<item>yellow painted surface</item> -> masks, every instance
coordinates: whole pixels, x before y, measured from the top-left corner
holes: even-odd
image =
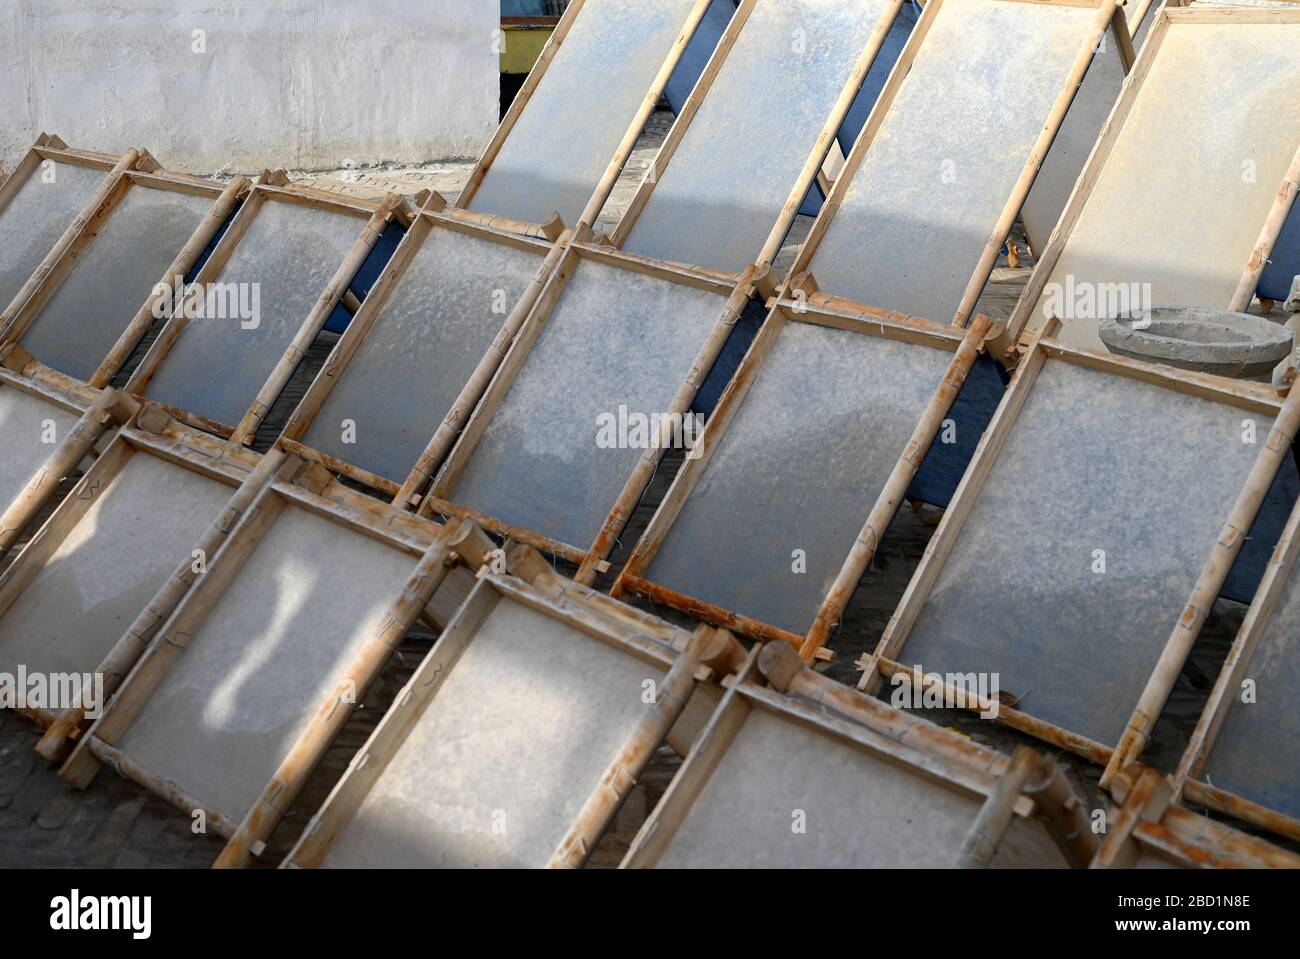
[[[502,74],[527,74],[538,60],[554,31],[553,26],[532,26],[505,24],[502,31],[502,45],[500,59],[500,68]]]

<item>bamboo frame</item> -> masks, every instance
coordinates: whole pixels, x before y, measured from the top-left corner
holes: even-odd
[[[33,582],[135,455],[155,458],[237,490],[246,479],[257,474],[258,454],[226,446],[217,439],[187,428],[164,415],[155,407],[147,407],[133,425],[124,425],[69,494],[0,578],[0,618],[4,617],[26,589]],[[88,664],[87,671],[103,675],[106,693],[114,690],[131,661],[124,640],[100,664]],[[32,710],[30,716],[46,728],[75,714],[76,720],[63,721],[59,728],[57,745],[39,746],[42,753],[53,757],[80,723],[81,711],[59,715],[43,710]],[[185,557],[182,565],[192,581],[191,556]],[[202,542],[216,545],[211,534]],[[222,527],[220,518],[213,529]],[[229,519],[229,508],[222,519]]]
[[[486,573],[436,646],[424,660],[283,862],[281,868],[319,868],[405,740],[424,714],[491,612],[500,603],[515,603],[560,622],[627,655],[667,671],[657,690],[657,699],[619,749],[595,789],[545,865],[549,868],[578,868],[585,862],[647,763],[681,713],[696,684],[715,675],[709,663],[725,663],[735,655],[735,641],[725,634],[702,626],[691,636],[660,622],[649,635],[641,626],[649,618],[554,574],[547,563],[525,546],[512,550],[507,575]]]
[[[620,868],[655,868],[750,713],[759,710],[914,774],[938,786],[984,803],[954,863],[969,868],[986,868],[1015,817],[1041,819],[1068,864],[1081,865],[1091,860],[1099,845],[1081,804],[1066,783],[1055,763],[1027,749],[1011,759],[912,715],[896,709],[815,673],[784,643],[756,646],[737,667],[717,708],[660,802],[638,832]]]
[[[672,74],[708,10],[712,0],[697,0],[638,110],[576,226],[592,226],[630,157],[639,136],[657,105]],[[489,144],[475,166],[467,183],[456,202],[456,207],[468,210],[497,158],[569,35],[587,0],[571,0],[541,55],[528,76]]]
[[[870,563],[884,534],[990,333],[989,318],[979,315],[961,335],[949,327],[918,318],[844,303],[816,293],[804,299],[779,299],[708,422],[695,450],[697,455],[680,470],[614,586],[613,595],[637,594],[762,641],[781,640],[792,644],[810,662],[826,642]],[[915,429],[876,500],[806,634],[802,637],[745,615],[669,589],[644,577],[711,461],[786,324],[793,322],[825,326],[868,336],[906,341],[954,353],[948,370],[920,416]]]
[[[20,309],[14,312],[0,338],[0,346],[23,338],[96,239],[131,190],[138,188],[189,194],[211,198],[213,203],[189,239],[177,254],[150,296],[127,325],[110,353],[100,364],[87,383],[94,388],[106,387],[154,323],[154,307],[172,296],[176,277],[187,275],[252,184],[247,178],[237,177],[224,187],[209,181],[164,171],[149,173],[128,170],[117,179],[57,258],[36,280],[33,290]]]
[[[1239,499],[1225,529],[1248,529],[1264,496],[1253,493],[1262,472],[1271,477],[1280,454],[1274,449],[1282,436],[1295,434],[1288,424],[1300,417],[1300,394],[1283,402],[1276,391],[1260,384],[1234,381],[1204,374],[1194,374],[1063,346],[1049,338],[1057,328],[1054,320],[1035,334],[1009,388],[920,564],[874,652],[858,662],[863,672],[857,688],[874,694],[886,676],[903,675],[915,682],[924,675],[923,667],[900,665],[906,642],[957,540],[1043,369],[1048,360],[1071,363],[1276,418],[1279,425],[1252,471],[1248,489]],[[1103,765],[1113,765],[1121,754],[1129,751],[1128,734],[1117,747],[1100,743],[1022,711],[999,704],[997,721]],[[1167,692],[1169,669],[1176,676],[1188,646],[1187,628],[1180,623],[1153,672],[1144,701]],[[1211,588],[1216,593],[1232,561],[1221,569],[1218,565],[1241,548],[1241,536],[1224,536],[1198,582],[1197,596]],[[968,707],[979,710],[992,709],[994,704],[981,702]]]
[[[1161,9],[1105,126],[1072,192],[1059,222],[1041,251],[1034,271],[1009,321],[1006,343],[1012,347],[1034,320],[1034,313],[1052,273],[1060,259],[1131,114],[1169,30],[1180,24],[1225,24],[1300,23],[1300,10],[1258,9],[1198,5],[1193,7],[1171,5]],[[1300,153],[1299,149],[1280,185],[1255,247],[1242,269],[1242,276],[1227,309],[1239,312],[1246,309],[1300,187]]]
[[[1105,34],[1124,25],[1121,0],[1101,0],[1097,4],[1075,0],[1004,0],[1053,6],[1095,7],[1098,15],[1074,60],[1066,82],[1056,100],[990,234],[961,299],[951,325],[964,327],[970,320],[1015,221]],[[943,0],[929,0],[890,74],[847,159],[788,276],[792,278],[815,269],[816,254],[851,187],[916,60],[930,51],[925,41],[943,6]],[[936,51],[934,56],[949,58],[952,51]]]
[[[771,267],[811,187],[819,178],[831,148],[896,19],[904,0],[891,0],[844,84],[778,217],[754,262],[760,267]],[[612,245],[622,248],[683,141],[689,136],[691,125],[719,75],[726,69],[728,59],[758,0],[742,0],[691,93],[611,236]]]
[[[440,469],[427,496],[420,505],[419,515],[461,516],[472,519],[491,532],[534,547],[580,566],[574,580],[589,586],[608,568],[608,557],[662,457],[672,416],[685,415],[751,297],[770,292],[770,271],[752,266],[737,277],[688,267],[681,267],[575,240],[562,251],[545,286],[478,405]],[[491,422],[531,354],[533,346],[552,317],[580,261],[590,261],[652,277],[670,284],[690,286],[727,296],[722,313],[701,348],[692,367],[671,403],[651,449],[646,450],[614,503],[593,543],[584,547],[563,543],[541,532],[523,529],[457,504],[453,498],[458,483]],[[451,439],[450,430],[440,430],[431,447]]]
[[[1153,855],[1185,868],[1300,868],[1300,856],[1173,804],[1173,788],[1167,778],[1150,769],[1135,765],[1124,768],[1112,782],[1111,791],[1119,807],[1112,812],[1105,840],[1089,867],[1095,869],[1133,869],[1143,854]]]
[[[4,210],[44,161],[53,161],[70,165],[105,171],[107,175],[79,213],[68,226],[24,285],[0,313],[0,345],[8,341],[8,329],[14,316],[23,306],[66,249],[82,231],[104,199],[116,188],[121,179],[128,171],[137,170],[152,172],[158,169],[156,161],[144,150],[132,148],[119,157],[88,151],[71,149],[56,136],[41,134],[20,162],[0,186],[0,213]]]
[[[418,505],[420,495],[456,436],[463,430],[471,414],[510,347],[573,235],[556,220],[553,224],[534,225],[509,223],[518,229],[505,231],[500,228],[502,217],[483,217],[446,207],[442,197],[434,193],[414,219],[403,240],[288,421],[278,444],[291,453],[321,463],[331,470],[370,487],[387,496],[394,505],[408,510]],[[538,270],[505,320],[496,338],[464,387],[437,432],[400,485],[308,446],[302,441],[369,332],[383,320],[384,311],[433,230],[445,230],[544,255]],[[556,225],[563,231],[551,237]]]
[[[269,481],[252,496],[211,563],[157,629],[102,714],[81,737],[59,773],[73,785],[85,789],[105,760],[130,779],[188,811],[204,808],[214,829],[229,841],[216,865],[243,866],[260,854],[276,825],[370,684],[459,560],[475,566],[486,559],[493,546],[470,522],[438,527],[339,486],[316,465],[286,457]],[[251,810],[219,810],[199,797],[190,797],[118,748],[118,740],[135,721],[175,660],[182,654],[279,517],[289,510],[300,510],[377,541],[411,558],[412,570],[404,586],[394,589],[394,599],[386,614],[371,626],[370,638],[349,662],[337,686],[316,706],[310,724],[281,759],[280,766]],[[139,637],[129,632],[115,651],[139,645]],[[237,511],[227,510],[228,521]]]
[[[391,194],[380,203],[278,184],[283,175],[263,174],[257,181],[215,249],[187,289],[186,297],[203,296],[209,284],[219,281],[219,277],[266,202],[282,202],[366,220],[358,238],[309,313],[238,425],[222,424],[184,410],[168,408],[168,412],[192,427],[227,438],[234,446],[251,443],[253,435],[344,294],[355,275],[390,221],[409,222],[412,216],[401,197]],[[152,346],[125,387],[133,395],[146,398],[149,384],[189,324],[184,315],[169,316]]]

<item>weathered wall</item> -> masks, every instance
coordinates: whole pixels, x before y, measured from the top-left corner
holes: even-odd
[[[478,155],[495,128],[498,109],[498,0],[0,0],[0,153],[8,168],[41,130],[57,133],[71,145],[119,152],[130,146],[145,146],[170,168],[200,172],[229,168],[240,172],[270,167],[309,169],[386,160],[409,162]]]

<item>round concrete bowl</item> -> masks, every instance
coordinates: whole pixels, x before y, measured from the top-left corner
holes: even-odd
[[[1257,316],[1220,310],[1177,308],[1153,308],[1148,318],[1125,316],[1102,320],[1099,326],[1100,337],[1112,353],[1129,358],[1163,364],[1181,369],[1211,373],[1234,378],[1268,381],[1274,368],[1291,354],[1293,335],[1288,328]]]

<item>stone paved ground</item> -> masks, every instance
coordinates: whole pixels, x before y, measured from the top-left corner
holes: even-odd
[[[83,794],[72,790],[32,751],[39,737],[35,727],[19,716],[0,712],[0,868],[70,866],[199,868],[209,866],[222,847],[217,837],[192,835],[188,816],[145,790],[105,769]],[[892,526],[830,645],[838,658],[823,670],[840,682],[856,682],[855,659],[874,647],[922,556],[937,519],[933,511],[917,514],[905,508]],[[261,864],[266,868],[279,862],[430,646],[434,637],[417,627],[382,674],[272,838]],[[1243,614],[1241,608],[1220,603],[1157,729],[1148,758],[1166,770],[1175,765]],[[471,172],[468,164],[433,164],[418,168],[386,168],[295,175],[296,181],[374,198],[391,190],[408,195],[435,188],[453,201]],[[615,867],[638,829],[671,780],[681,760],[668,748],[660,750],[592,858],[592,867]],[[670,116],[660,112],[652,120],[597,227],[602,233],[612,230],[669,125]],[[325,333],[259,433],[257,446],[267,448],[327,354],[334,338]],[[1007,319],[1033,264],[1027,256],[1019,270],[1000,262],[978,307],[996,319]],[[983,743],[1010,752],[1018,742],[1033,742],[1012,731],[955,712],[926,715]],[[623,559],[658,506],[680,461],[668,458],[638,509],[614,559]],[[1079,787],[1093,793],[1098,770],[1066,754],[1059,755]],[[811,223],[802,219],[794,229],[777,266],[788,266]],[[681,619],[669,610],[653,609],[666,618]]]

